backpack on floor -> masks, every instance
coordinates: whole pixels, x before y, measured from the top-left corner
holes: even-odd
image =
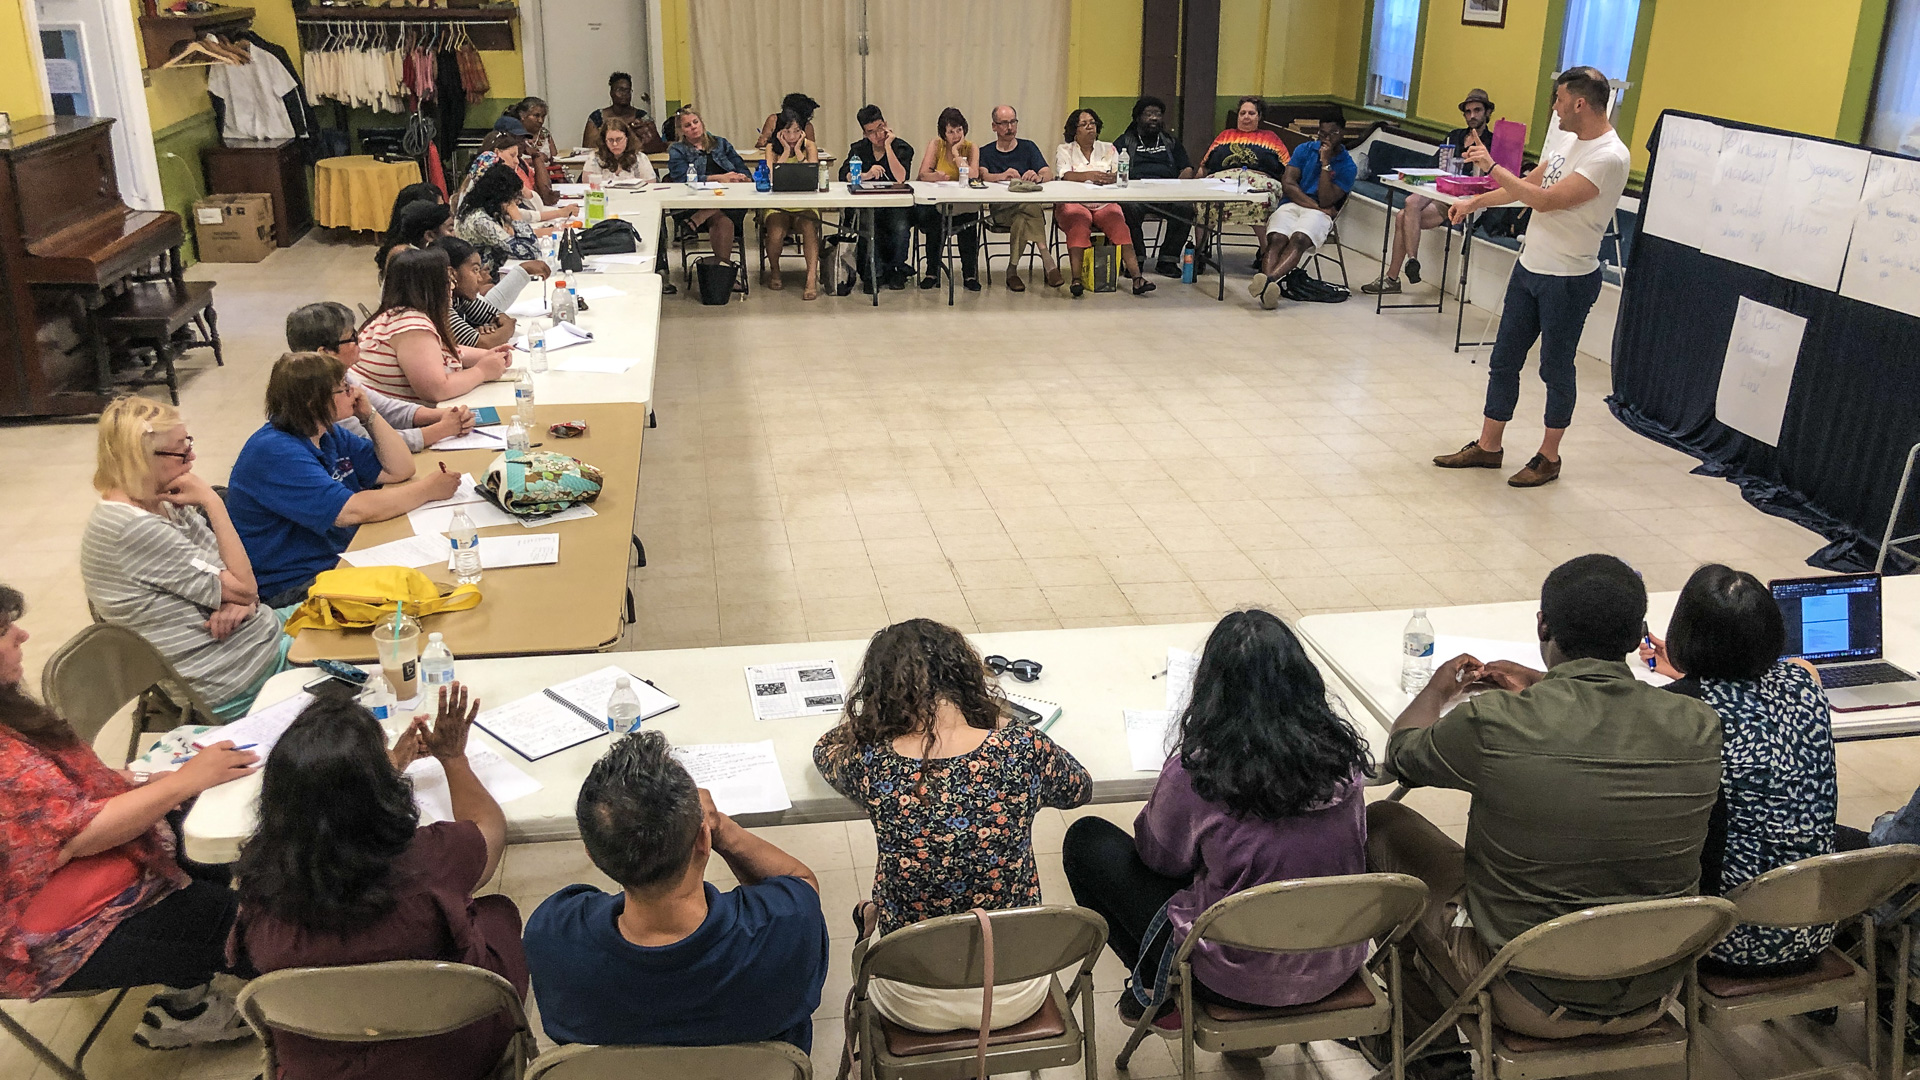
[[[1297,267],[1280,282],[1280,293],[1287,299],[1298,302],[1337,303],[1346,301],[1352,295],[1347,288],[1313,277],[1302,267]]]

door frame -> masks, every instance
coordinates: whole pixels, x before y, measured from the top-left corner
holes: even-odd
[[[520,0],[521,50],[523,65],[523,78],[529,95],[545,97],[547,90],[545,57],[543,0]],[[645,27],[648,40],[648,93],[650,97],[649,113],[658,125],[664,121],[661,111],[665,108],[664,73],[664,46],[661,24],[661,0],[643,0]]]
[[[88,74],[96,114],[114,118],[129,159],[122,161],[116,151],[116,165],[122,201],[137,209],[158,210],[166,208],[145,89],[146,80],[141,57],[141,44],[134,21],[132,5],[118,0],[63,0],[97,16],[105,30],[105,41],[94,42],[86,24],[75,24],[89,67]],[[51,113],[40,40],[41,25],[37,0],[23,0],[31,55],[45,111]]]

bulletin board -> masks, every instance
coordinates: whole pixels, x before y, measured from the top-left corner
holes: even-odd
[[[1701,459],[1697,473],[1726,477],[1756,506],[1819,532],[1831,542],[1807,561],[1834,570],[1871,569],[1908,451],[1920,438],[1920,160],[1879,153],[1855,145],[1668,109],[1651,135],[1643,208],[1623,285],[1613,351],[1611,409],[1629,427]],[[1896,534],[1920,533],[1920,508],[1911,497]],[[1889,559],[1889,573],[1913,570],[1909,559]]]

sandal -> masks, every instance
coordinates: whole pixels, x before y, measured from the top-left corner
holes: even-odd
[[[1140,296],[1153,291],[1157,288],[1156,284],[1142,275],[1134,278],[1132,291],[1134,295]]]
[[[1083,295],[1084,291],[1084,284],[1080,278],[1075,277],[1070,284],[1069,290],[1072,297],[1077,298]]]
[[[769,277],[765,284],[768,289],[772,291],[783,291],[784,285],[779,275],[775,274]]]
[[[803,301],[811,301],[817,299],[818,295],[817,285],[810,284],[803,290]]]

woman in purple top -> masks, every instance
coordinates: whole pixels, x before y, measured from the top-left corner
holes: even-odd
[[[1227,614],[1211,634],[1200,659],[1190,702],[1180,719],[1179,743],[1136,821],[1133,838],[1101,817],[1076,820],[1065,835],[1062,862],[1077,903],[1103,914],[1109,925],[1108,945],[1135,974],[1119,1005],[1130,1022],[1165,988],[1165,966],[1199,915],[1214,903],[1243,890],[1280,880],[1365,873],[1364,778],[1371,770],[1366,743],[1329,700],[1323,679],[1289,628],[1268,611],[1250,610]],[[1229,1006],[1268,1008],[1311,1002],[1333,993],[1355,973],[1366,957],[1365,943],[1322,952],[1280,955],[1204,945],[1193,953],[1196,999]]]

